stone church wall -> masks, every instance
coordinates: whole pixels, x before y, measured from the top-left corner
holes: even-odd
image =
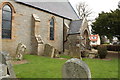
[[[12,39],[2,39],[2,45],[3,49],[1,50],[8,52],[13,55],[16,53],[16,49],[18,44],[21,43],[25,44],[27,49],[27,53],[30,54],[35,54],[31,52],[33,51],[33,48],[31,47],[34,47],[34,41],[31,40],[35,37],[34,36],[32,33],[34,25],[32,14],[37,14],[40,19],[40,25],[39,23],[40,27],[38,29],[38,33],[41,37],[42,41],[43,39],[44,44],[49,44],[53,46],[60,51],[64,50],[63,49],[63,18],[56,16],[52,14],[46,13],[48,12],[41,11],[37,9],[21,4],[17,3],[12,0],[0,0],[0,7],[1,7],[2,7],[2,3],[4,2],[8,2],[9,1],[13,6],[15,10],[15,13],[13,14],[12,21]],[[51,41],[49,36],[50,32],[50,20],[53,16],[55,19],[55,40]],[[0,28],[2,23],[1,22],[2,16],[1,11],[2,13],[2,9],[0,8],[0,26]]]

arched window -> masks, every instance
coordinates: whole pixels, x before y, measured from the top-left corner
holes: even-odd
[[[54,40],[54,25],[55,27],[54,22],[54,18],[51,18],[50,21],[50,40]]]
[[[6,5],[3,6],[2,11],[2,38],[9,38],[10,40],[11,36],[11,31],[12,27],[11,29],[12,25],[12,10],[10,6],[6,4]]]

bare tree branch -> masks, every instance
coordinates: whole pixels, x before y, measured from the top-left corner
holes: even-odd
[[[89,9],[87,4],[84,2],[79,2],[76,6],[77,12],[81,20],[82,19],[86,17],[89,17],[90,14],[92,14],[92,9]]]

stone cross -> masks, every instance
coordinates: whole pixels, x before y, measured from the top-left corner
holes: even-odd
[[[24,44],[20,43],[19,43],[16,50],[16,59],[21,60],[23,59],[23,54],[25,54],[26,48],[26,46]]]
[[[81,60],[76,58],[71,58],[73,59],[68,60],[64,65],[62,69],[62,77],[65,78],[77,78],[81,80],[85,80],[83,79],[87,80],[90,80],[91,76],[91,73],[89,68],[87,64]]]
[[[11,65],[9,54],[4,52],[0,52],[0,80],[5,78],[16,78],[15,74],[13,70],[12,63]],[[10,79],[7,79],[8,80]],[[6,79],[5,79],[5,80],[6,80]]]

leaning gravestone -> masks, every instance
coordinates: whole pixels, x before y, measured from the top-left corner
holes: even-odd
[[[71,58],[73,59],[68,60],[64,65],[62,69],[62,75],[64,79],[68,78],[72,79],[73,78],[77,78],[81,80],[90,80],[91,76],[91,73],[89,68],[86,63],[81,60],[76,58]]]
[[[45,44],[44,52],[44,56],[50,57],[53,58],[59,57],[59,51],[52,46],[48,44]]]
[[[4,80],[4,78],[8,78],[5,80],[9,80],[9,78],[16,78],[15,75],[15,74],[13,70],[12,63],[11,65],[9,54],[4,52],[0,52],[0,79],[1,80],[1,79]]]

